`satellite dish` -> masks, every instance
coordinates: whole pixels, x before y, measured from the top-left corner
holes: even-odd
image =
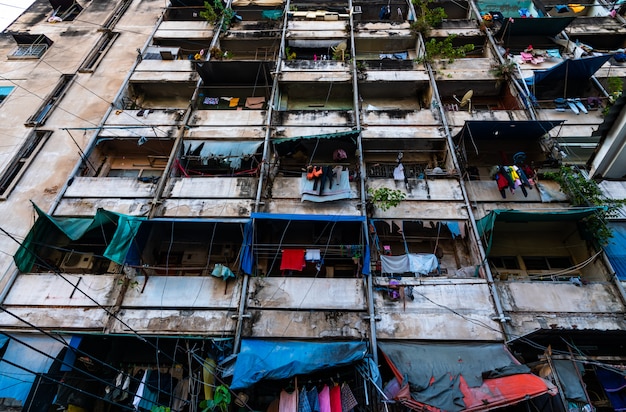
[[[471,99],[473,95],[473,90],[469,90],[469,91],[465,93],[461,100],[460,105],[462,107],[466,106],[469,102],[470,108],[471,111]]]

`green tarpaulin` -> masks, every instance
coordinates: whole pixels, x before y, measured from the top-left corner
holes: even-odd
[[[476,221],[479,236],[486,239],[485,244],[487,256],[491,247],[493,236],[485,234],[492,231],[496,221],[509,222],[543,222],[566,221],[577,221],[599,211],[600,207],[589,207],[587,208],[573,208],[561,210],[539,211],[535,212],[505,209],[497,209],[490,212],[484,217]]]
[[[36,246],[47,244],[49,239],[61,234],[73,241],[79,240],[87,233],[95,229],[101,230],[102,226],[108,224],[116,224],[116,229],[105,250],[103,256],[119,264],[123,264],[132,241],[135,237],[141,223],[146,218],[124,215],[99,208],[94,217],[58,218],[50,216],[34,205],[36,211],[39,217],[14,256],[14,260],[20,272],[31,272],[33,264],[37,261]]]

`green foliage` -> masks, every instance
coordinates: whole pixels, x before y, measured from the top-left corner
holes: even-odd
[[[296,58],[296,52],[292,52],[290,48],[291,47],[285,47],[285,56],[287,60],[295,60]]]
[[[151,412],[169,412],[171,411],[170,407],[162,406],[157,406],[155,405],[151,407]]]
[[[400,204],[400,202],[406,198],[406,194],[400,190],[396,189],[391,189],[384,187],[376,189],[369,188],[367,192],[369,196],[369,201],[374,205],[385,211]]]
[[[474,44],[469,44],[463,45],[455,48],[452,43],[456,35],[451,35],[443,40],[431,39],[425,43],[425,54],[420,60],[424,62],[432,62],[434,59],[441,58],[447,59],[450,64],[457,58],[465,57],[466,53],[474,50]]]
[[[507,61],[506,63],[497,65],[497,66],[490,71],[496,76],[500,78],[505,78],[510,76],[517,71],[517,66],[515,62],[513,61]]]
[[[609,111],[611,106],[615,103],[618,98],[622,96],[623,92],[623,80],[619,77],[609,77],[607,80],[607,90],[609,94],[608,98],[608,102],[603,110],[603,115],[607,115]]]
[[[219,15],[215,8],[208,1],[204,1],[204,10],[199,13],[200,17],[204,18],[206,20],[211,23],[216,23],[219,17]],[[220,5],[221,7],[221,2]]]
[[[204,400],[199,404],[201,412],[227,412],[232,399],[230,391],[227,385],[220,385],[215,388],[214,396],[212,400]]]
[[[232,20],[235,14],[235,13],[231,8],[226,9],[223,4],[221,0],[214,0],[212,4],[207,1],[204,2],[204,10],[199,13],[200,17],[215,25],[220,19],[223,15],[221,30],[226,31],[229,27]]]
[[[606,245],[612,236],[612,232],[607,223],[607,219],[616,216],[619,207],[625,204],[625,200],[608,199],[602,192],[596,181],[589,179],[576,167],[562,166],[558,172],[545,174],[547,177],[559,183],[561,189],[568,197],[573,206],[586,207],[599,207],[596,213],[585,218],[584,222],[586,229],[600,245]]]
[[[436,27],[442,23],[447,17],[447,15],[442,7],[430,8],[428,5],[436,0],[412,0],[416,10],[417,16],[415,20],[411,25],[411,29],[416,33],[420,33],[425,36],[428,36],[431,28]]]

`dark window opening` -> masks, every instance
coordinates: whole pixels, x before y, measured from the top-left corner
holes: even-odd
[[[85,60],[79,70],[81,72],[93,72],[98,65],[117,37],[119,33],[110,32],[106,32],[99,41],[97,45]]]
[[[28,136],[20,149],[9,163],[5,171],[0,178],[0,197],[6,197],[18,181],[45,141],[50,136],[51,132],[49,131],[35,131]]]
[[[60,80],[53,92],[48,96],[35,114],[29,118],[25,124],[27,126],[36,126],[43,125],[53,109],[64,95],[68,89],[74,78],[74,75],[62,75]]]
[[[490,257],[489,260],[492,266],[497,268],[510,269],[520,269],[519,263],[516,256],[503,256],[501,257]]]
[[[9,55],[9,59],[26,59],[33,58],[38,59],[44,54],[53,43],[52,41],[43,34],[37,35],[26,33],[16,33],[12,35],[17,45],[16,49]]]

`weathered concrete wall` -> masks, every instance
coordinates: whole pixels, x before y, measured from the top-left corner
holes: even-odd
[[[189,199],[185,201],[174,199],[164,199],[159,209],[159,214],[165,217],[220,217],[224,218],[233,217],[248,217],[252,210],[253,202],[249,199]]]
[[[75,177],[73,181],[64,194],[64,198],[153,198],[156,187],[156,183],[146,183],[138,181],[137,178],[111,177]]]
[[[170,181],[171,188],[167,196],[173,199],[189,198],[190,199],[207,198],[236,199],[240,198],[247,199],[254,199],[257,189],[258,183],[258,179],[253,177],[206,177],[186,178],[182,177],[180,178],[171,178]]]
[[[465,280],[459,279],[432,279],[403,277],[399,285],[412,287],[414,299],[390,300],[385,291],[375,291],[376,314],[382,319],[376,323],[377,337],[381,339],[465,340],[496,340],[501,338],[499,324],[491,319],[495,314],[488,287],[485,281],[478,279]],[[376,278],[376,285],[386,286],[389,280],[385,278]]]
[[[17,46],[11,36],[3,36],[0,40],[0,71],[9,82],[0,84],[17,86],[0,108],[0,130],[7,155],[3,160],[2,165],[17,152],[32,129],[24,127],[24,123],[35,113],[59,82],[62,74],[76,74],[74,81],[62,98],[56,101],[57,106],[52,112],[41,129],[54,131],[47,142],[33,160],[8,199],[0,203],[0,212],[4,217],[3,228],[22,239],[29,230],[34,219],[34,213],[29,201],[31,200],[47,212],[55,197],[63,187],[76,163],[80,160],[80,150],[85,151],[94,131],[90,130],[65,131],[60,128],[93,128],[99,124],[136,60],[136,48],[142,48],[149,36],[162,9],[162,3],[155,0],[133,2],[128,12],[119,20],[115,29],[120,34],[92,73],[78,73],[79,68],[102,36],[101,26],[113,13],[120,1],[82,3],[84,9],[75,21],[52,24],[45,22],[52,10],[49,1],[37,0],[33,6],[10,27],[11,31],[44,34],[54,42],[47,52],[39,59],[25,60],[8,60],[6,56]],[[15,269],[11,256],[18,246],[13,240],[3,236],[0,240],[0,248],[6,255],[0,262],[0,291],[5,287]]]
[[[407,195],[402,203],[410,201],[421,201],[425,200],[438,201],[446,200],[459,201],[463,201],[463,194],[461,190],[459,182],[455,179],[409,179],[410,190],[407,190],[404,181],[397,181],[392,179],[370,178],[366,186],[375,190],[383,187],[400,190]]]
[[[252,309],[280,309],[303,310],[366,310],[364,284],[362,279],[330,278],[314,278],[264,277],[251,280],[247,306]]]
[[[262,338],[327,339],[337,338],[356,339],[367,339],[369,323],[363,319],[363,313],[332,311],[319,312],[305,311],[252,310],[247,311],[251,315],[251,319],[244,322],[243,335]]]

